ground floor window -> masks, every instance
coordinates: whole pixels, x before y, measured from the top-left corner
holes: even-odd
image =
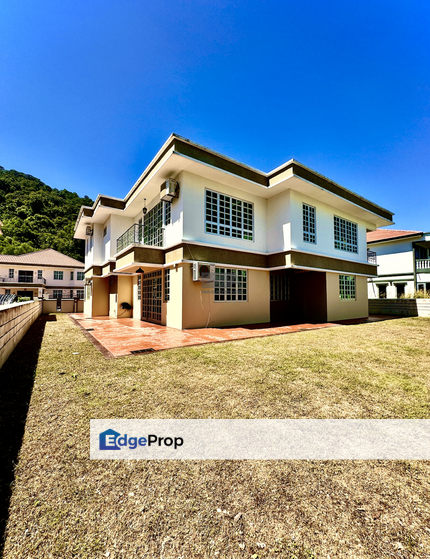
[[[403,298],[405,294],[406,283],[402,283],[400,284],[394,284],[396,288],[397,294],[397,298]]]
[[[84,298],[84,290],[77,290],[77,298],[81,300],[85,299]]]
[[[288,280],[287,276],[283,275],[270,275],[270,297],[271,301],[286,301],[289,299],[288,292]]]
[[[339,296],[341,300],[356,300],[356,280],[355,276],[347,275],[339,275]]]
[[[143,276],[142,289],[142,319],[158,322],[161,322],[162,312],[162,270],[148,273]]]
[[[387,297],[387,284],[380,284],[378,285],[379,297],[381,299],[386,299]]]
[[[166,269],[164,273],[164,301],[167,302],[170,300],[170,269]]]
[[[138,275],[137,282],[137,298],[140,302],[141,298],[141,293],[142,279],[141,275]]]
[[[214,301],[227,302],[247,301],[247,271],[245,270],[228,269],[220,268],[215,268],[214,297]]]
[[[86,288],[86,300],[89,301],[91,297],[91,285],[87,285]]]
[[[53,290],[53,298],[56,299],[61,299],[63,294],[62,290]]]

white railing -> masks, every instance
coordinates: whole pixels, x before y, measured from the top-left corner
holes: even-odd
[[[416,262],[416,269],[419,270],[426,269],[430,269],[430,259],[417,259]]]

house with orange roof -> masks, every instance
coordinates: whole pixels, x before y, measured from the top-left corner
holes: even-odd
[[[84,264],[75,259],[61,253],[53,249],[46,249],[19,255],[0,254],[0,295],[16,295],[20,297],[60,299],[84,299]]]
[[[377,229],[367,233],[367,241],[368,251],[373,257],[377,265],[378,275],[368,280],[368,293],[369,299],[380,298],[399,298],[406,295],[411,295],[416,291],[430,291],[430,232],[413,230]]]

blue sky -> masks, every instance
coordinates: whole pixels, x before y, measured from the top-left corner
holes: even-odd
[[[3,0],[0,5],[0,165],[35,175],[54,188],[65,188],[93,198],[99,193],[123,197],[172,131],[265,172],[293,158],[394,212],[397,228],[430,231],[430,41],[430,5],[429,1],[346,1],[164,0],[76,0],[72,3],[49,0]]]

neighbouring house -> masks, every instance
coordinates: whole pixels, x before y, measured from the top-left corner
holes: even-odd
[[[99,195],[92,207],[81,207],[75,228],[75,238],[86,239],[84,312],[90,316],[132,317],[180,329],[273,322],[321,322],[368,316],[367,278],[377,276],[376,265],[367,260],[366,232],[393,223],[391,212],[348,190],[292,159],[268,174],[254,169],[176,135],[171,135],[124,199]]]
[[[0,294],[15,294],[19,297],[61,299],[72,299],[76,298],[83,299],[84,295],[84,264],[53,249],[46,249],[19,255],[10,255],[0,254]]]
[[[368,286],[368,293],[369,299],[380,298],[399,298],[406,295],[412,295],[416,291],[430,291],[430,234],[421,231],[405,230],[378,229],[367,234],[367,240],[368,248],[373,254],[378,267],[378,277],[369,279]]]

